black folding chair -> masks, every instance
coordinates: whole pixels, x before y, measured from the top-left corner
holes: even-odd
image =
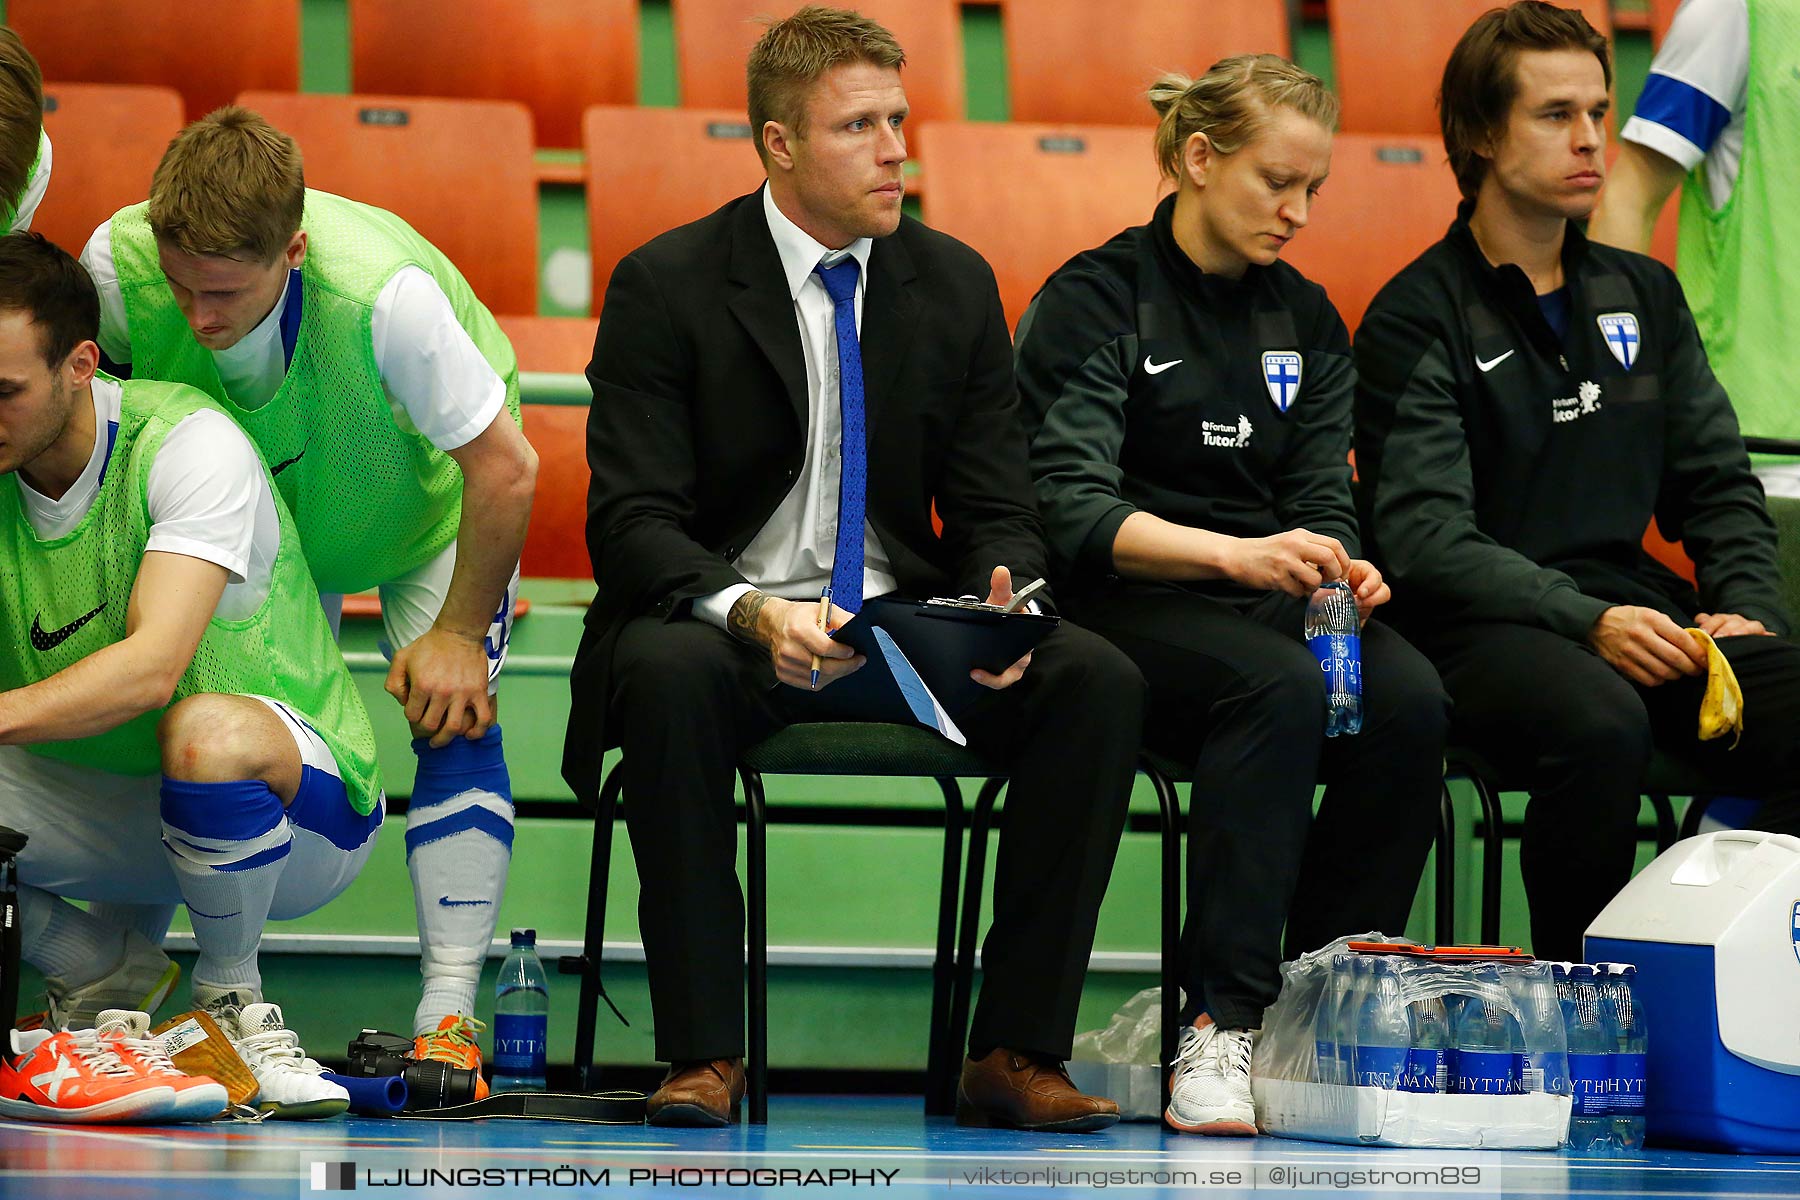
[[[961,1037],[952,1037],[950,1024],[959,880],[965,814],[958,777],[984,777],[996,795],[1005,773],[981,756],[921,727],[869,722],[821,722],[789,726],[749,749],[738,766],[745,792],[746,858],[747,1021],[746,1088],[750,1122],[761,1125],[767,1121],[767,873],[764,774],[935,778],[945,798],[945,837],[942,861],[925,1103],[928,1115],[950,1113],[961,1054]],[[600,976],[613,827],[622,780],[616,765],[603,782],[596,812],[583,952],[560,960],[561,972],[582,977],[575,1042],[575,1064],[585,1089],[592,1089],[598,1001],[607,999]]]

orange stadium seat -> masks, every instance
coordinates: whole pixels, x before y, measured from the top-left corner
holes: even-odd
[[[592,578],[592,571],[585,543],[586,502],[590,474],[586,457],[586,407],[526,404],[521,407],[525,435],[539,456],[539,467],[530,525],[521,558],[521,571],[525,577]]]
[[[8,0],[5,17],[37,59],[45,78],[74,82],[165,85],[176,89],[185,97],[187,117],[194,120],[250,89],[291,90],[299,86],[299,37],[301,0]]]
[[[1334,140],[1331,171],[1305,227],[1282,257],[1324,288],[1352,333],[1377,290],[1442,235],[1452,222],[1461,195],[1437,138],[1343,133]]]
[[[1186,0],[1111,0],[1098,6],[1087,0],[1003,0],[1011,117],[1018,121],[1134,124],[1154,122],[1154,113],[1143,96],[1151,82],[1167,69],[1197,76],[1220,58],[1243,52],[1290,53],[1286,0]]]
[[[1337,87],[1342,104],[1341,128],[1347,132],[1433,134],[1440,132],[1435,104],[1444,65],[1457,41],[1478,16],[1496,6],[1495,0],[1333,0],[1329,7],[1329,24]],[[1595,29],[1610,38],[1612,31],[1610,0],[1566,0],[1569,6],[1581,9]]]
[[[303,154],[307,185],[390,210],[404,219],[452,260],[487,307],[496,312],[534,313],[537,307],[538,203],[530,112],[517,102],[251,92],[238,98],[296,140]]]
[[[800,6],[792,0],[671,0],[677,48],[681,102],[688,107],[725,108],[743,112],[746,102],[745,65],[749,50],[764,29],[758,18],[787,14]],[[960,119],[965,115],[961,17],[955,0],[863,0],[851,7],[889,28],[908,55],[908,66],[903,70],[912,123]]]
[[[582,317],[560,317],[505,314],[495,318],[512,345],[521,371],[572,374],[582,374],[592,356],[596,329],[593,319]]]
[[[1015,325],[1046,278],[1074,254],[1100,244],[1126,227],[1146,223],[1164,190],[1151,150],[1150,131],[1137,127],[952,122],[925,125],[917,138],[932,167],[932,184],[921,200],[924,221],[977,249],[994,269],[1009,325]]]
[[[593,276],[592,311],[598,316],[612,271],[623,257],[658,234],[708,214],[731,199],[754,190],[764,178],[745,115],[740,110],[644,109],[596,106],[583,116],[590,251]]]
[[[639,53],[637,0],[349,0],[353,89],[368,93],[518,100],[532,109],[540,145],[571,148],[580,144],[580,113],[592,104],[631,104],[637,101]]]
[[[121,208],[147,199],[151,177],[168,143],[185,124],[181,95],[169,88],[147,86],[45,83],[44,124],[53,146],[53,180],[31,226],[73,254],[79,254],[96,227]]]

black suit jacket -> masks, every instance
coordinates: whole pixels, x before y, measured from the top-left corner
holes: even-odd
[[[646,244],[621,262],[609,283],[588,378],[594,393],[586,439],[591,476],[586,537],[598,587],[572,674],[572,704],[562,773],[579,798],[596,797],[605,733],[613,645],[625,622],[648,613],[688,620],[691,601],[745,580],[731,564],[772,516],[802,470],[809,407],[800,330],[758,191]],[[860,337],[865,379],[868,478],[867,512],[904,595],[985,594],[992,567],[1007,564],[1020,582],[1046,574],[1047,561],[1017,406],[1010,340],[992,271],[975,251],[906,217],[895,234],[875,241],[869,261]],[[934,534],[931,517],[934,501],[944,529]]]

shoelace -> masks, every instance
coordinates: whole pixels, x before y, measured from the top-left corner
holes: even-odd
[[[1222,1074],[1228,1072],[1248,1075],[1251,1069],[1252,1049],[1252,1039],[1246,1034],[1234,1034],[1221,1031],[1212,1039]]]
[[[1252,1054],[1252,1043],[1248,1034],[1234,1034],[1212,1025],[1207,1031],[1196,1031],[1190,1036],[1185,1034],[1177,1055],[1171,1064],[1179,1073],[1190,1068],[1209,1064],[1221,1077],[1229,1071],[1249,1073]]]
[[[71,1034],[72,1047],[77,1057],[81,1059],[93,1073],[120,1078],[135,1078],[137,1073],[123,1061],[107,1042],[101,1040],[95,1031],[89,1030]]]
[[[487,1028],[485,1023],[475,1018],[460,1014],[457,1023],[448,1029],[436,1030],[423,1036],[428,1047],[440,1039],[456,1042],[466,1042],[470,1044],[477,1044],[477,1035]]]
[[[236,1043],[240,1051],[248,1050],[284,1068],[314,1074],[322,1074],[323,1067],[307,1057],[298,1042],[297,1033],[288,1029],[275,1029],[247,1034]]]
[[[185,1076],[185,1072],[176,1067],[167,1053],[165,1045],[161,1039],[152,1037],[134,1038],[121,1035],[113,1039],[115,1045],[122,1046],[138,1059],[146,1074],[166,1076]]]

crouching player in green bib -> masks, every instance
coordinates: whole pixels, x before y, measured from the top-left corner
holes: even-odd
[[[493,696],[506,651],[537,461],[519,426],[516,358],[497,324],[447,258],[393,214],[303,186],[301,155],[292,140],[246,109],[225,107],[185,129],[171,144],[154,175],[149,202],[121,210],[96,232],[82,256],[100,291],[102,350],[138,378],[179,381],[200,388],[241,424],[258,447],[290,509],[319,590],[329,598],[378,586],[392,666],[386,687],[406,708],[418,761],[405,835],[422,948],[423,992],[414,1023],[419,1055],[479,1068],[472,1012],[479,973],[494,931],[511,852],[514,813]]]
[[[384,813],[369,719],[333,642],[294,525],[251,441],[204,393],[177,383],[119,380],[98,372],[98,300],[92,281],[71,256],[34,233],[0,237],[0,623],[11,632],[0,660],[0,822],[30,837],[20,857],[23,955],[48,977],[54,1026],[91,1027],[100,1007],[151,1010],[169,993],[177,974],[145,936],[75,907],[68,897],[167,915],[185,901],[200,954],[191,980],[195,1004],[213,1012],[263,1085],[261,1103],[282,1116],[324,1116],[347,1107],[347,1093],[324,1079],[262,993],[256,955],[265,921],[310,913],[343,891],[367,859]]]

